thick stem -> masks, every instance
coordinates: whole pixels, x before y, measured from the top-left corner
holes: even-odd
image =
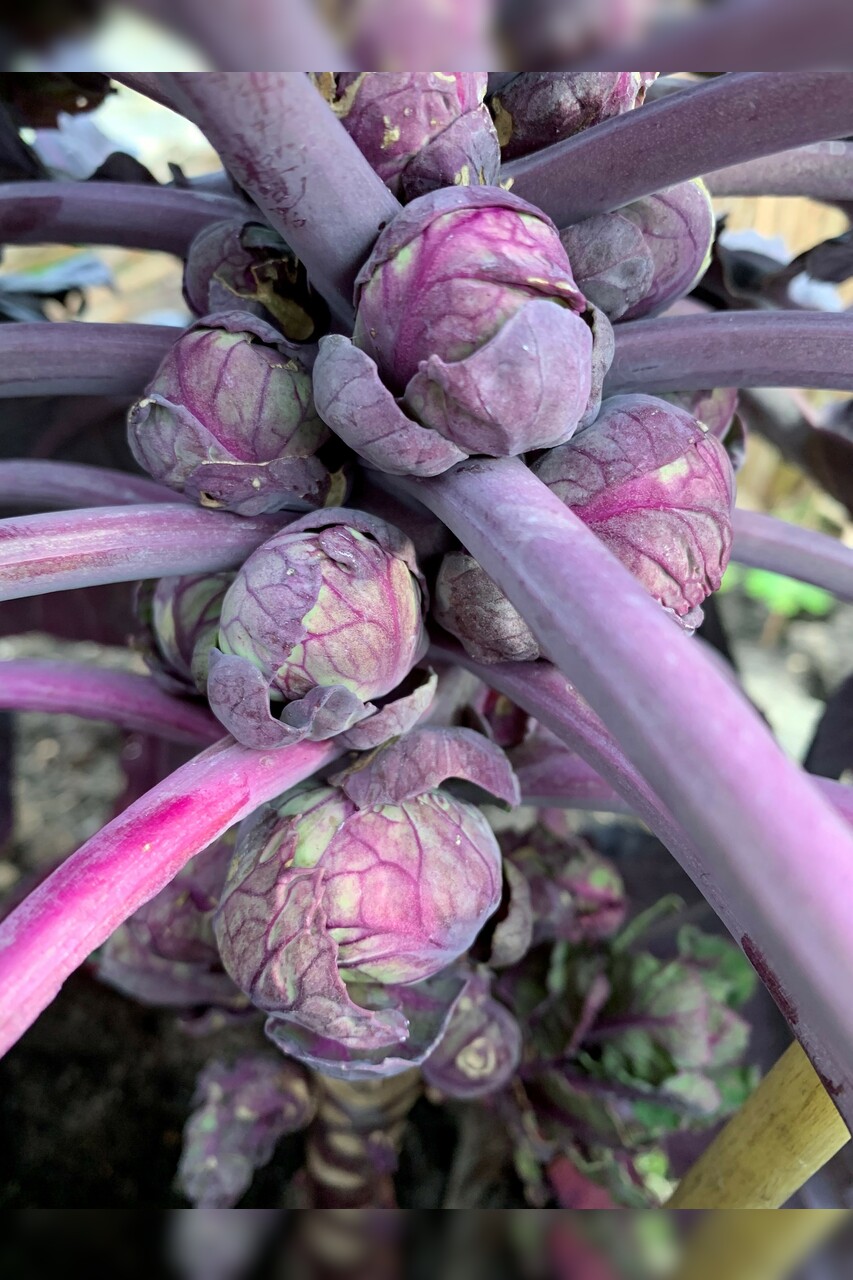
[[[827,141],[762,157],[740,164],[730,165],[707,174],[704,179],[712,195],[722,197],[745,196],[800,196],[828,202],[853,200],[853,143],[838,141]]]
[[[245,207],[237,199],[196,191],[145,184],[71,181],[0,184],[0,242],[8,244],[72,243],[119,246],[143,250],[157,250],[184,257],[195,235],[215,221],[245,216]]]
[[[77,587],[226,569],[238,567],[252,551],[288,522],[288,517],[260,517],[252,519],[199,509],[184,504],[164,504],[107,507],[15,517],[0,521],[0,601]]]
[[[282,234],[306,266],[313,283],[343,321],[351,318],[354,279],[380,230],[401,207],[369,165],[317,90],[302,72],[207,73],[158,76],[170,94],[184,101],[186,112],[202,128],[237,181],[249,191],[272,225]]]
[[[845,601],[853,601],[853,550],[834,538],[763,514],[739,509],[734,512],[734,540],[732,558],[743,564],[775,572],[819,586]]]
[[[138,503],[178,503],[183,501],[180,495],[152,480],[111,469],[75,463],[43,460],[15,459],[0,461],[0,506],[53,506],[65,508],[108,506]]]
[[[731,164],[853,132],[853,76],[840,72],[733,72],[630,112],[504,166],[501,178],[513,178],[513,192],[545,210],[559,226],[566,226],[593,215],[613,209],[673,184]]]
[[[55,324],[33,322],[0,325],[0,398],[38,396],[91,395],[140,396],[164,357],[183,331],[176,327],[141,324],[107,324],[74,322]]]
[[[341,754],[333,742],[300,744],[267,754],[251,751],[225,738],[173,773],[91,838],[44,881],[0,925],[0,988],[4,992],[0,1014],[0,1054],[8,1050],[56,995],[65,979],[131,914],[157,894],[187,862],[255,808],[313,774]]]
[[[222,727],[205,707],[171,696],[159,688],[152,678],[144,675],[106,669],[69,661],[16,659],[0,662],[0,708],[18,711],[40,711],[55,714],[70,714],[89,719],[109,721],[129,730],[142,732],[184,744],[208,746],[222,737]]]
[[[774,311],[715,313],[629,322],[615,327],[616,349],[613,363],[605,382],[606,395],[639,392],[650,393],[718,387],[801,387],[853,390],[853,315]]]
[[[624,751],[695,846],[699,861],[690,868],[714,907],[720,911],[799,1034],[805,1036],[818,1066],[839,1087],[838,1106],[850,1110],[853,1028],[844,975],[853,971],[853,946],[849,926],[853,887],[853,836],[803,773],[784,756],[755,712],[723,673],[680,633],[593,533],[516,459],[462,464],[435,480],[394,482],[417,496],[446,523],[520,611],[545,650],[607,724]]]

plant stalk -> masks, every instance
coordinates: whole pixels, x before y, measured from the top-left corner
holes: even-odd
[[[174,503],[94,508],[0,519],[0,600],[8,600],[76,587],[236,568],[260,545],[295,517],[271,516],[250,519]]]
[[[113,469],[76,463],[47,460],[15,459],[0,461],[0,506],[41,506],[71,508],[121,505],[139,503],[180,503],[185,500],[174,491],[146,477],[133,475]]]
[[[821,587],[843,600],[853,601],[853,549],[836,539],[816,531],[792,524],[762,513],[737,509],[734,514],[734,540],[732,558],[742,564],[774,572]]]
[[[6,1053],[56,995],[65,979],[131,914],[157,894],[189,860],[253,810],[330,763],[341,753],[333,742],[302,743],[267,754],[239,747],[229,737],[218,742],[153,788],[90,839],[45,880],[0,924],[0,989],[4,992],[0,1012],[0,1054]]]
[[[14,182],[0,185],[0,242],[8,244],[32,244],[55,243],[121,246],[133,249],[162,251],[184,257],[194,237],[209,225],[220,220],[246,216],[246,208],[236,199],[188,189],[171,188],[153,184],[102,182]]]
[[[72,395],[106,395],[135,397],[141,395],[166,353],[183,332],[177,327],[140,324],[114,324],[79,322],[55,323],[25,322],[0,325],[0,398]]]
[[[712,195],[719,197],[785,196],[804,197],[829,203],[853,201],[853,144],[841,141],[826,141],[757,158],[741,164],[729,165],[705,175],[705,181]]]
[[[844,72],[778,72],[732,72],[647,105],[507,164],[502,170],[502,179],[512,178],[512,192],[542,208],[561,228],[621,206],[669,186],[726,166],[853,132],[853,76]]]
[[[46,712],[52,714],[70,714],[89,719],[109,721],[125,729],[158,736],[179,743],[208,746],[221,738],[222,727],[204,706],[174,697],[159,688],[152,677],[68,661],[29,659],[0,661],[0,708],[5,710]]]
[[[853,390],[853,317],[843,314],[774,311],[715,313],[636,321],[615,326],[616,348],[613,364],[605,381],[605,394],[654,393],[715,387],[800,387]]]

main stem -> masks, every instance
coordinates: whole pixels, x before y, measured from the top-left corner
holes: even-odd
[[[775,311],[715,313],[629,322],[615,327],[616,347],[613,363],[605,381],[605,394],[648,393],[726,386],[749,387],[801,387],[853,390],[853,315]]]
[[[247,750],[226,737],[161,782],[90,839],[43,882],[0,925],[0,1054],[5,1053],[56,996],[64,980],[132,913],[156,895],[189,860],[253,810],[330,763],[341,751],[332,743],[303,743],[268,754]]]
[[[5,710],[46,712],[52,714],[70,714],[89,719],[109,721],[126,729],[162,737],[168,740],[195,746],[207,746],[221,738],[222,727],[205,707],[171,696],[159,688],[152,677],[67,661],[28,659],[0,661],[0,708]]]
[[[734,540],[732,557],[740,563],[778,573],[816,585],[847,601],[853,601],[853,550],[835,538],[780,520],[768,515],[738,509],[734,515]]]
[[[164,356],[182,333],[181,328],[142,324],[110,324],[71,322],[61,324],[35,323],[0,324],[0,398],[33,396],[88,395],[139,396],[157,369]]]
[[[0,184],[0,242],[9,244],[80,243],[163,251],[184,257],[195,235],[216,221],[247,216],[245,206],[235,199],[196,191],[135,183],[60,181]]]
[[[161,75],[170,94],[184,102],[186,113],[200,125],[237,181],[242,184],[307,267],[314,285],[344,321],[351,319],[354,277],[382,227],[395,216],[400,207],[303,72],[259,72]]]
[[[826,141],[757,158],[744,163],[729,165],[705,175],[705,181],[712,195],[722,197],[745,196],[799,196],[828,202],[853,200],[853,144],[841,141]]]
[[[840,1087],[838,1102],[842,1110],[851,1103],[849,1064],[853,1059],[853,1028],[842,974],[853,971],[849,917],[853,894],[853,837],[805,777],[780,751],[763,724],[730,682],[652,603],[641,587],[576,516],[549,492],[518,460],[462,464],[443,476],[427,481],[395,480],[394,484],[420,499],[450,527],[522,614],[548,654],[617,737],[622,749],[694,844],[700,861],[693,873],[714,906],[724,903],[729,925],[800,1034],[807,1034],[822,1071]],[[812,856],[802,858],[806,832]]]
[[[184,504],[164,504],[106,507],[0,519],[0,600],[10,600],[69,588],[235,568],[293,517],[280,516],[249,518],[207,511]]]
[[[736,72],[651,103],[504,166],[501,179],[512,178],[514,193],[545,210],[559,226],[566,226],[600,212],[611,210],[671,185],[732,164],[853,132],[853,75],[841,72]]]

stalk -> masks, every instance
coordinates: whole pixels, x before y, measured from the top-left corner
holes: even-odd
[[[798,196],[828,202],[853,200],[853,144],[840,141],[827,141],[784,151],[774,155],[760,157],[744,163],[729,165],[705,175],[705,181],[712,195],[722,197],[745,196]]]
[[[163,691],[150,676],[106,669],[69,661],[17,659],[0,662],[0,709],[19,711],[40,711],[55,714],[70,714],[89,719],[109,721],[125,729],[158,736],[179,743],[208,746],[222,737],[222,727],[204,706],[174,697]]]
[[[611,787],[591,765],[573,752],[559,750],[544,744],[534,753],[526,744],[511,753],[512,764],[517,776],[521,790],[521,804],[541,808],[563,808],[613,813],[633,814],[631,805]]]
[[[843,976],[853,970],[849,915],[853,892],[853,836],[808,780],[782,753],[760,720],[725,675],[652,604],[643,589],[576,516],[539,483],[518,460],[461,464],[445,475],[426,481],[394,480],[394,484],[423,501],[452,530],[523,615],[543,647],[618,738],[620,746],[696,847],[691,872],[738,940],[800,1035],[807,1035],[819,1069],[839,1086],[838,1106],[843,1111],[851,1102],[847,1081],[853,1035]],[[806,837],[811,856],[802,856]]]
[[[150,479],[111,469],[75,463],[43,460],[15,459],[0,461],[0,506],[53,506],[70,508],[120,505],[138,503],[179,503],[183,501],[180,495]]]
[[[184,103],[185,111],[203,129],[228,169],[252,197],[308,268],[313,284],[345,322],[352,318],[353,279],[382,227],[396,214],[400,207],[303,72],[258,72],[250,73],[228,72],[199,74],[187,73],[157,76],[169,93]]]
[[[775,572],[819,586],[845,601],[853,601],[853,550],[835,538],[775,518],[766,514],[738,509],[734,514],[734,534],[733,559],[743,564]]]
[[[509,163],[502,170],[502,179],[513,179],[513,192],[543,209],[561,227],[621,206],[673,184],[736,163],[853,132],[853,76],[840,72],[732,72],[581,132],[575,136]]]
[[[239,567],[249,554],[288,522],[288,516],[250,519],[176,503],[108,507],[16,517],[0,521],[0,601],[85,586]]]
[[[636,321],[616,326],[616,353],[605,383],[605,394],[650,393],[724,386],[751,387],[800,387],[853,390],[853,317],[846,314],[776,311],[715,313]]]
[[[66,243],[120,246],[143,250],[156,250],[184,257],[194,237],[213,222],[245,215],[245,207],[235,199],[202,192],[146,184],[71,181],[11,183],[0,185],[0,242],[8,244]]]
[[[74,322],[59,324],[33,322],[0,325],[0,398],[31,396],[90,395],[139,396],[166,354],[183,331],[177,327],[139,324],[109,324]]]
[[[155,895],[197,854],[254,809],[329,764],[341,751],[332,743],[303,743],[268,754],[247,750],[226,737],[174,772],[97,833],[51,874],[0,925],[0,988],[4,992],[0,1014],[0,1055],[9,1049],[58,993],[63,982],[127,917]]]

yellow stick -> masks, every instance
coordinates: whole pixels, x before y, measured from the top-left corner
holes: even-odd
[[[850,1133],[800,1045],[795,1042],[781,1057],[750,1098],[734,1116],[683,1179],[666,1207],[676,1209],[744,1209],[779,1208],[850,1139]]]
[[[782,1210],[776,1213],[719,1211],[704,1218],[688,1237],[674,1280],[775,1280],[786,1280],[800,1263],[849,1217],[849,1210]]]

